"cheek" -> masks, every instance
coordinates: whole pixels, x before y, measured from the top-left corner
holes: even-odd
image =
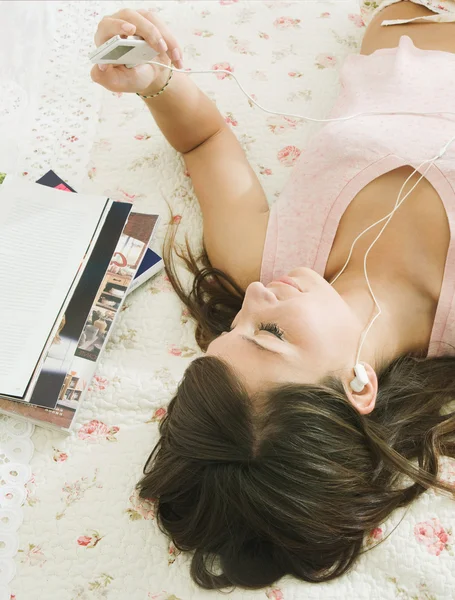
[[[293,312],[295,332],[299,339],[312,348],[341,343],[347,343],[356,333],[356,324],[354,316],[349,308],[339,296],[330,289],[328,293],[314,294],[308,295],[304,302],[301,302],[299,307],[296,306]]]

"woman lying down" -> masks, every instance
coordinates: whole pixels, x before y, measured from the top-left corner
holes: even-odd
[[[375,111],[402,114],[370,116],[325,124],[302,155],[278,202],[269,210],[267,199],[237,140],[213,104],[187,75],[156,66],[93,68],[92,79],[110,90],[140,94],[169,143],[182,153],[203,213],[205,255],[199,260],[187,252],[186,262],[195,279],[188,293],[178,281],[171,255],[173,238],[167,238],[166,269],[176,291],[197,323],[196,338],[205,355],[190,363],[160,427],[160,440],[148,461],[139,487],[142,498],[154,498],[160,524],[179,549],[193,552],[191,574],[202,588],[263,587],[288,574],[309,582],[324,582],[346,573],[361,552],[364,536],[384,521],[396,508],[408,505],[428,488],[438,488],[453,496],[454,488],[438,479],[438,456],[455,456],[455,413],[448,410],[449,401],[455,400],[455,243],[452,231],[455,215],[455,143],[433,164],[414,169],[437,154],[455,133],[454,107],[455,39],[455,2],[386,0],[382,5],[365,1],[364,12],[368,22],[360,54],[348,56],[341,72],[342,88],[330,118]],[[98,46],[116,34],[138,34],[160,53],[157,61],[183,68],[182,53],[174,37],[152,11],[123,10],[102,20],[95,37]],[[425,171],[425,175],[396,213],[368,254],[368,277],[377,305],[365,279],[364,258],[396,203],[403,184],[412,175],[404,192],[409,191]],[[347,267],[343,269],[356,236],[378,221],[356,242]],[[441,111],[437,116],[403,114]],[[381,313],[365,335],[380,305]]]

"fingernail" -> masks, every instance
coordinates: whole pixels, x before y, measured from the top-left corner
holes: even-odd
[[[176,65],[178,69],[182,70],[184,68],[183,65],[183,61],[181,60],[176,60]]]
[[[135,26],[131,24],[125,23],[121,27],[124,32],[132,34],[132,32],[133,34],[135,30]]]
[[[161,38],[158,43],[158,48],[159,46],[160,50],[162,53],[167,52],[168,48],[168,47],[164,39],[162,38]]]
[[[178,61],[180,60],[180,53],[178,49],[176,47],[172,52],[172,59],[177,62]]]
[[[107,70],[108,66],[109,65],[103,64],[98,64],[98,66],[99,70],[104,72],[105,71]]]

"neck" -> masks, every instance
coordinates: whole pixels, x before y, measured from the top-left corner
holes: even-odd
[[[375,273],[374,268],[368,268],[369,281],[381,309],[381,313],[366,336],[359,359],[370,364],[376,371],[383,362],[387,364],[402,355],[412,353],[420,354],[427,351],[434,318],[434,303],[404,277],[382,269]],[[335,283],[334,287],[357,316],[364,332],[378,311],[366,283],[363,268],[348,269]]]

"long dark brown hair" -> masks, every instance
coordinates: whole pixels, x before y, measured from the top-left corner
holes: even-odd
[[[455,398],[455,358],[448,356],[427,359],[404,355],[378,370],[379,389],[375,409],[370,415],[361,415],[348,400],[341,381],[329,376],[318,385],[284,384],[251,397],[229,365],[218,358],[208,356],[195,359],[187,369],[160,427],[160,439],[148,460],[138,486],[141,497],[154,500],[159,525],[179,549],[193,552],[191,575],[199,586],[209,589],[232,587],[260,588],[271,584],[286,574],[314,583],[332,580],[349,570],[362,550],[365,535],[385,521],[396,508],[406,506],[427,489],[434,487],[454,497],[454,488],[438,478],[439,456],[455,456],[455,412],[448,412],[447,404]],[[233,280],[210,265],[206,255],[196,261],[189,248],[179,253],[195,278],[190,293],[185,292],[176,275],[171,251],[174,233],[170,233],[165,250],[167,273],[176,291],[197,322],[197,339],[202,349],[229,326],[241,306],[243,292]]]

